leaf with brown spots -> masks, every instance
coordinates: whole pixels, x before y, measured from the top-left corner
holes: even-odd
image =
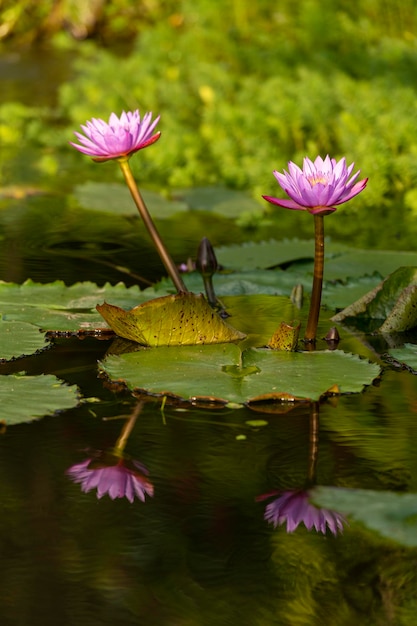
[[[116,334],[125,338],[147,346],[174,346],[225,343],[237,341],[243,339],[245,335],[228,324],[212,309],[203,296],[190,293],[183,293],[174,295],[166,296],[148,301],[128,311],[116,306],[106,303],[96,306],[97,310]]]

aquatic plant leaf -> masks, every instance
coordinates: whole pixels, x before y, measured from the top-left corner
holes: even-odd
[[[333,321],[339,322],[349,318],[368,318],[376,320],[385,320],[380,326],[379,331],[384,333],[405,331],[417,326],[417,267],[400,267],[368,293],[333,317]]]
[[[359,489],[350,489],[318,486],[311,490],[311,500],[319,506],[331,509],[349,516],[353,520],[363,523],[368,529],[376,531],[385,538],[409,547],[417,547],[417,494],[405,493],[397,493]]]
[[[181,201],[185,202],[194,210],[203,210],[212,212],[224,217],[232,218],[241,216],[242,212],[259,212],[261,205],[246,193],[229,189],[225,187],[218,186],[210,186],[208,187],[198,187],[176,190],[174,196]]]
[[[306,273],[303,268],[285,270],[276,268],[272,270],[253,270],[244,272],[216,273],[213,278],[213,282],[216,294],[221,298],[230,295],[236,296],[241,295],[257,295],[261,294],[272,295],[290,296],[295,285],[302,285],[306,296],[311,292],[312,276]],[[322,304],[335,310],[346,307],[380,283],[381,277],[376,275],[371,277],[367,276],[349,280],[344,283],[337,281],[325,281],[323,285],[322,298]],[[204,291],[204,287],[201,275],[196,271],[182,276],[188,289],[196,293]],[[163,278],[155,287],[159,294],[172,293],[173,289],[170,279]]]
[[[138,212],[127,186],[117,183],[87,182],[75,187],[74,192],[76,198],[81,206],[86,209],[130,216],[132,215],[137,216]],[[146,190],[141,190],[141,194],[153,217],[160,219],[170,218],[176,214],[188,211],[189,207],[186,203],[168,199],[161,195],[155,192]]]
[[[219,264],[228,270],[245,271],[257,269],[266,269],[275,267],[302,259],[314,259],[314,240],[302,240],[296,239],[271,240],[259,242],[249,242],[241,244],[235,244],[216,248],[216,254]],[[350,250],[350,248],[342,244],[334,243],[330,241],[326,243],[326,258],[334,256],[335,254]]]
[[[276,295],[284,295],[289,296],[298,279],[299,283],[303,284],[305,288],[311,290],[311,277],[306,275],[298,276],[290,275],[285,271],[278,269],[272,270],[253,270],[245,272],[235,272],[227,273],[217,272],[213,277],[213,282],[216,294],[219,298],[226,295],[253,295],[257,294]],[[189,290],[198,293],[204,291],[204,287],[201,275],[197,272],[182,275],[186,285]],[[158,291],[168,293],[173,291],[172,283],[167,279],[163,278],[155,287]]]
[[[245,335],[228,324],[213,310],[203,296],[190,293],[183,293],[170,296],[165,296],[148,301],[128,311],[107,303],[96,307],[98,311],[117,335],[147,346],[173,346],[207,344],[237,341],[243,339]]]
[[[370,276],[375,273],[379,275],[383,278],[390,274],[402,266],[417,265],[417,253],[413,252],[382,250],[356,250],[352,248],[346,252],[325,261],[325,280],[345,280],[352,278],[363,276]]]
[[[294,239],[273,240],[230,245],[216,248],[216,255],[220,264],[228,270],[243,271],[272,268],[281,265],[311,259],[311,263],[305,265],[304,270],[313,268],[314,248],[314,240],[302,240]],[[399,267],[407,265],[417,265],[417,253],[413,252],[382,250],[360,250],[326,239],[325,246],[325,279],[345,281],[350,278],[357,278],[363,276],[369,276],[377,272],[381,278],[394,271]]]
[[[80,329],[86,331],[108,327],[95,309],[97,303],[105,299],[110,300],[119,306],[128,307],[155,297],[155,292],[150,288],[143,292],[136,286],[127,288],[124,284],[98,286],[94,283],[89,282],[77,283],[68,287],[62,280],[47,284],[36,283],[28,279],[24,284],[9,283],[0,281],[0,311],[3,321],[12,322],[26,322],[38,327],[45,331],[60,331],[67,332],[76,331]]]
[[[290,325],[284,322],[281,322],[268,343],[269,347],[276,350],[292,351],[296,349],[298,341],[301,322],[293,326]]]
[[[39,327],[25,322],[9,322],[2,320],[0,322],[0,362],[25,356],[35,353],[49,347],[50,344],[46,342],[45,336],[41,333]]]
[[[250,348],[243,351],[234,343],[206,346],[191,346],[150,348],[118,356],[108,355],[99,366],[111,379],[125,382],[129,389],[159,395],[173,395],[188,400],[197,398],[244,404],[260,400],[292,400],[300,398],[317,400],[336,384],[341,393],[359,392],[380,373],[379,366],[338,350],[299,353]]]
[[[335,310],[345,308],[357,300],[361,298],[380,283],[381,277],[376,273],[371,276],[363,276],[356,278],[350,278],[345,281],[324,281],[321,301],[324,306],[331,308]]]
[[[417,372],[417,345],[409,343],[405,343],[402,348],[392,349],[388,350],[389,355],[394,359],[399,362],[403,364],[415,372]]]
[[[32,421],[54,413],[58,411],[76,407],[79,403],[79,389],[74,385],[70,386],[62,383],[59,379],[52,375],[28,376],[20,373],[6,376],[0,376],[0,422],[9,425]]]

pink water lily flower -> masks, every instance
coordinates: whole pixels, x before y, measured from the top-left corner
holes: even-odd
[[[262,196],[270,203],[293,210],[303,210],[315,215],[326,215],[336,211],[337,206],[349,200],[358,194],[365,188],[368,179],[355,182],[361,170],[352,175],[354,163],[347,167],[345,157],[338,161],[328,155],[323,159],[319,156],[312,162],[308,157],[304,158],[302,171],[293,161],[288,163],[288,172],[284,170],[284,174],[274,171],[273,173],[279,184],[291,199],[282,199],[269,196]]]
[[[326,509],[317,507],[310,503],[308,491],[302,490],[275,492],[257,497],[257,501],[261,501],[268,498],[273,495],[278,495],[278,497],[266,506],[264,518],[276,527],[286,522],[288,534],[294,532],[301,522],[310,530],[314,527],[317,532],[326,533],[327,527],[335,536],[339,532],[343,532],[343,527],[346,522],[345,518],[339,513]]]
[[[103,161],[128,157],[135,152],[152,144],[158,140],[161,132],[153,133],[160,118],[158,115],[152,122],[152,113],[148,112],[141,118],[138,110],[131,112],[122,112],[120,119],[115,113],[111,113],[108,123],[101,119],[95,118],[81,126],[84,133],[74,132],[81,145],[70,141],[70,144],[81,152],[93,158],[94,161]]]
[[[89,458],[81,462],[70,467],[66,472],[75,483],[81,483],[81,488],[83,492],[89,492],[90,490],[97,489],[97,498],[101,498],[107,493],[111,499],[126,497],[132,504],[135,496],[144,502],[146,493],[152,497],[154,493],[153,485],[148,478],[148,471],[143,465],[135,461],[129,461],[120,457],[113,457],[113,464],[105,464],[93,458]]]

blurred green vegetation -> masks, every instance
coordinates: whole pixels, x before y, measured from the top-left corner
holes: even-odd
[[[0,0],[2,46],[11,47],[41,40],[56,54],[66,53],[74,75],[60,86],[53,109],[6,103],[0,108],[0,139],[13,157],[24,143],[38,144],[43,152],[32,173],[25,168],[26,181],[61,169],[81,160],[85,178],[108,176],[109,169],[99,174],[97,166],[79,155],[64,156],[73,131],[92,116],[108,118],[110,112],[136,109],[161,114],[162,141],[131,161],[141,182],[169,193],[173,188],[220,184],[248,191],[284,229],[290,223],[310,233],[307,217],[265,206],[261,194],[282,195],[271,171],[284,169],[290,159],[301,164],[302,157],[328,154],[354,163],[369,180],[367,191],[338,211],[337,217],[325,221],[330,235],[364,247],[411,248],[417,234],[417,105],[415,87],[417,8],[412,0],[360,0],[355,4],[342,0],[306,0],[281,2],[237,0],[221,6],[208,0],[173,2],[145,0],[140,2],[114,1],[9,2]],[[13,173],[22,177],[21,168],[8,166],[9,176],[0,171],[0,184]],[[249,228],[256,228],[257,216],[246,220]]]

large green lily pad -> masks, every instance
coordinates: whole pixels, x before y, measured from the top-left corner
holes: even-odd
[[[75,407],[79,404],[79,391],[75,385],[69,386],[62,383],[59,379],[52,375],[28,376],[21,374],[0,376],[0,422],[10,425],[36,420],[59,411]]]
[[[221,345],[150,348],[118,356],[108,355],[100,366],[110,379],[125,382],[129,389],[163,396],[172,395],[188,400],[198,398],[243,404],[264,399],[276,400],[302,398],[316,401],[328,391],[344,393],[361,392],[364,386],[370,384],[380,371],[379,366],[361,359],[357,356],[340,351],[294,352],[281,352],[265,349],[250,348],[243,351],[236,344],[221,344]]]
[[[321,486],[313,489],[311,493],[311,497],[315,504],[348,515],[353,519],[362,523],[368,528],[376,531],[382,536],[406,546],[417,547],[417,494],[408,494],[358,489],[347,489]]]

